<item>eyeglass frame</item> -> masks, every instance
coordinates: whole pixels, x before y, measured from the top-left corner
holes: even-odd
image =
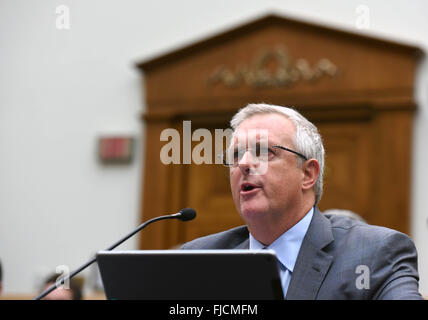
[[[306,161],[309,160],[307,157],[300,153],[296,151],[289,148],[278,145],[275,145],[270,147],[271,148],[278,148],[292,153],[300,157]],[[222,157],[222,164],[227,167],[236,167],[239,165],[239,161],[236,165],[228,164],[225,163],[225,158],[227,158],[223,155],[228,151],[226,150],[225,150],[220,154],[217,156]],[[246,153],[248,150],[249,149],[246,149]]]

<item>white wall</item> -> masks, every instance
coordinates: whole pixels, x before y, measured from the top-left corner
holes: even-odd
[[[366,34],[379,36],[417,45],[425,50],[428,46],[428,3],[422,0],[410,2],[373,0],[369,1],[330,1],[192,0],[130,0],[126,1],[62,0],[0,0],[0,255],[4,268],[4,293],[33,293],[41,277],[61,263],[75,269],[97,250],[105,248],[139,222],[142,127],[139,116],[144,107],[140,87],[141,78],[134,67],[134,63],[190,43],[250,20],[267,12],[272,12]],[[420,103],[414,133],[412,213],[412,234],[420,255],[421,292],[428,295],[428,244],[427,215],[424,205],[428,170],[424,165],[428,152],[424,140],[428,135],[428,69],[424,63],[418,76],[416,97]],[[110,133],[128,133],[137,137],[136,159],[130,166],[108,167],[98,164],[95,150],[97,136]],[[55,8],[60,5],[68,5],[71,17],[69,30],[57,30]],[[356,28],[357,15],[356,8],[364,4],[370,9],[370,28],[362,31]],[[120,247],[124,249],[137,248],[137,237]]]

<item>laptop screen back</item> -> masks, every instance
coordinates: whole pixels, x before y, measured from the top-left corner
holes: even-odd
[[[219,300],[240,299],[284,299],[281,285],[277,260],[274,252],[270,250],[254,251],[244,250],[144,250],[142,251],[101,251],[96,255],[107,299],[117,299],[174,300],[178,299],[203,300],[214,299]]]

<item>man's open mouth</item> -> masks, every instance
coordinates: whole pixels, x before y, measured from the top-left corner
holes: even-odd
[[[253,184],[249,183],[244,183],[242,184],[241,185],[241,191],[242,191],[246,192],[251,191],[257,188],[259,188],[259,187]]]

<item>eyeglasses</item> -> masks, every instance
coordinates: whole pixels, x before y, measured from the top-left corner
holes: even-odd
[[[254,157],[260,161],[271,161],[277,157],[275,150],[275,148],[281,149],[292,153],[300,157],[306,161],[309,159],[302,154],[298,152],[288,148],[279,145],[275,145],[270,147],[264,146],[259,145],[261,144],[257,144],[255,149],[238,148],[226,150],[218,156],[222,158],[222,164],[228,167],[237,167],[242,159],[245,153],[249,152],[254,160]]]

